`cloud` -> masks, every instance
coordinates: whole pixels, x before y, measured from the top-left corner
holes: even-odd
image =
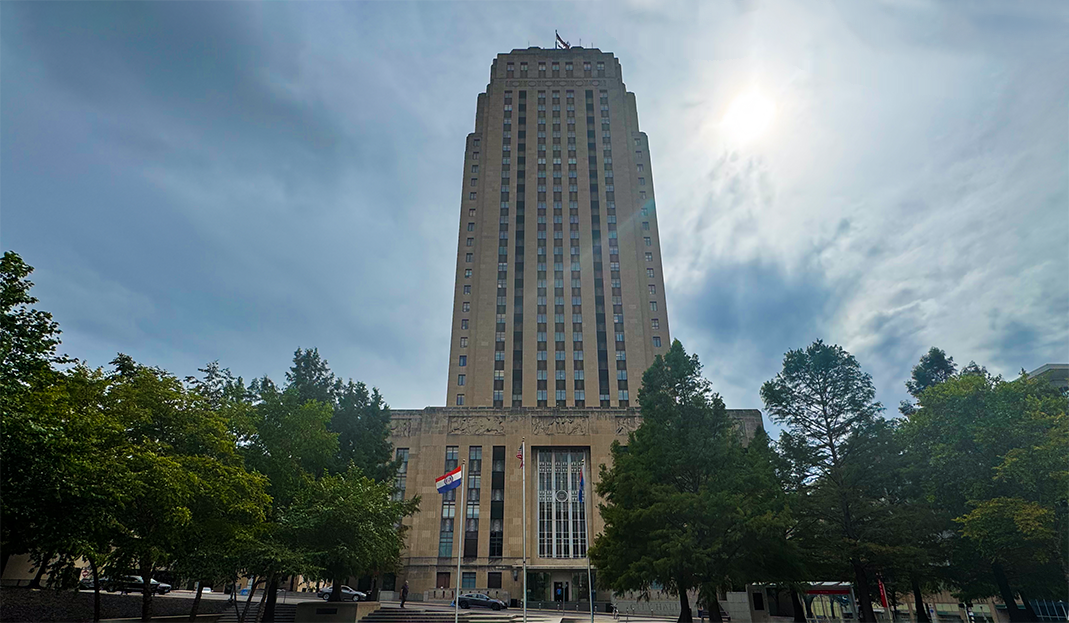
[[[280,379],[296,346],[317,346],[339,374],[380,386],[394,407],[442,404],[445,381],[463,145],[494,54],[530,45],[552,46],[552,31],[566,17],[565,38],[617,53],[650,141],[672,332],[703,358],[710,379],[732,407],[759,407],[758,387],[777,371],[784,352],[820,338],[843,345],[872,373],[884,404],[897,405],[910,367],[931,344],[1005,374],[1069,358],[1069,184],[1064,103],[1069,100],[1069,41],[1062,36],[1068,20],[1062,3],[948,5],[940,3],[668,3],[635,0],[616,12],[599,3],[110,4],[18,3],[5,5],[0,33],[0,164],[4,243],[39,268],[37,294],[63,325],[66,351],[100,365],[120,350],[183,375],[213,358],[248,378],[266,373]],[[776,117],[766,137],[746,145],[731,144],[719,124],[734,96],[754,86],[776,100]]]

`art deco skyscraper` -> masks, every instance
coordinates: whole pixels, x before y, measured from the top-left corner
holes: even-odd
[[[648,140],[639,128],[635,95],[626,91],[619,62],[611,53],[575,47],[568,49],[530,48],[496,56],[486,91],[478,96],[475,129],[467,138],[461,204],[449,374],[446,404],[480,407],[623,407],[635,405],[642,374],[670,344]]]

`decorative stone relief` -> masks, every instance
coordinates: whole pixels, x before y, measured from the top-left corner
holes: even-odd
[[[391,432],[391,436],[396,437],[410,437],[417,433],[418,425],[418,420],[408,419],[398,419],[396,420],[391,420],[390,426]]]
[[[588,432],[588,417],[560,416],[551,416],[549,417],[531,417],[531,429],[533,434],[558,435],[586,435]]]
[[[630,432],[636,431],[642,422],[642,418],[639,416],[622,416],[614,418],[616,426],[615,433],[616,435],[625,436]]]
[[[455,416],[449,418],[449,423],[448,434],[453,435],[504,435],[504,416]]]

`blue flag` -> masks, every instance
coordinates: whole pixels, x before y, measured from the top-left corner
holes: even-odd
[[[579,489],[579,500],[580,504],[583,504],[584,500],[585,483],[584,478],[582,470],[580,474]]]

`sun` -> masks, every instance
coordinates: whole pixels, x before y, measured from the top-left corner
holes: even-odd
[[[754,90],[743,93],[736,97],[730,105],[723,119],[721,126],[726,133],[739,142],[746,143],[759,138],[766,133],[772,124],[775,117],[776,107],[775,102],[758,91]]]

